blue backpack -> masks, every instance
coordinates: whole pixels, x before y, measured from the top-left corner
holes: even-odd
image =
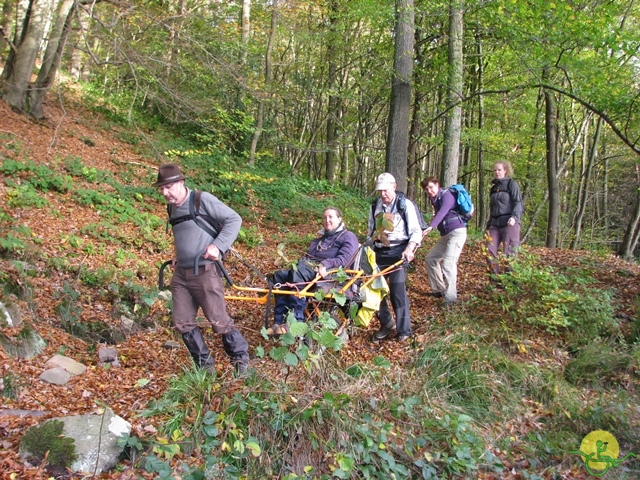
[[[449,187],[449,191],[453,194],[456,199],[457,206],[457,210],[459,214],[461,219],[465,224],[473,217],[475,210],[471,197],[469,193],[462,184],[456,184]]]

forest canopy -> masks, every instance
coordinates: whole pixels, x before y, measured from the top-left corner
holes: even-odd
[[[640,238],[640,145],[638,3],[632,1],[488,2],[453,0],[443,2],[358,0],[300,1],[236,1],[92,2],[61,0],[55,2],[3,0],[0,50],[2,99],[16,109],[36,118],[46,118],[46,101],[57,101],[53,88],[79,83],[104,108],[127,114],[130,124],[149,129],[157,121],[178,131],[192,147],[226,157],[233,163],[277,162],[296,173],[336,181],[370,195],[376,175],[386,169],[395,175],[401,188],[422,205],[426,203],[418,182],[430,174],[447,183],[462,182],[473,193],[477,207],[474,225],[483,229],[487,219],[488,189],[495,161],[509,161],[524,192],[523,240],[545,246],[612,250],[631,259]]]

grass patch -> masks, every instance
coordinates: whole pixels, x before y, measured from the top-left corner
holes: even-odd
[[[170,379],[168,388],[160,400],[152,401],[148,407],[139,414],[143,417],[159,416],[165,419],[162,432],[167,438],[190,437],[195,443],[202,440],[205,415],[211,405],[219,401],[216,397],[221,386],[212,375],[199,368],[184,369],[181,375]]]
[[[21,389],[27,385],[25,381],[21,377],[10,372],[9,372],[0,377],[0,395],[4,397],[9,399],[16,400]]]
[[[615,342],[603,340],[598,338],[592,343],[584,346],[578,350],[566,366],[565,375],[567,381],[576,386],[597,387],[602,387],[620,380],[624,373],[628,372],[632,359],[628,352],[622,351]]]

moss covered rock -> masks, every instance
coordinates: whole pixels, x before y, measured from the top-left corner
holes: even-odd
[[[74,440],[63,435],[64,423],[54,419],[28,429],[25,433],[20,444],[20,455],[32,464],[40,464],[45,457],[51,466],[65,468],[70,467],[77,458]]]

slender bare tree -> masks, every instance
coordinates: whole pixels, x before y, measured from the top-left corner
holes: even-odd
[[[545,105],[546,156],[548,189],[549,198],[546,238],[546,246],[550,248],[556,248],[557,242],[559,224],[560,204],[560,199],[559,182],[557,174],[558,166],[557,143],[557,109],[556,100],[553,92],[549,90],[544,90]],[[546,69],[542,76],[547,76]]]
[[[636,198],[633,213],[627,226],[624,236],[617,253],[623,258],[628,259],[633,259],[633,254],[640,238],[640,164],[636,164]]]
[[[265,103],[271,81],[272,73],[272,53],[276,37],[276,32],[278,21],[278,5],[277,0],[273,0],[272,7],[271,24],[270,31],[265,58],[265,79],[264,81],[265,91],[259,100],[258,109],[256,116],[256,126],[251,141],[249,157],[249,164],[253,165],[255,161],[255,156],[258,142],[262,133],[264,118],[264,113]]]
[[[53,84],[61,62],[62,56],[70,30],[70,25],[73,18],[73,10],[77,4],[77,0],[62,0],[58,5],[52,20],[52,27],[49,33],[47,45],[42,64],[35,82],[29,87],[29,113],[36,118],[43,118],[43,103],[47,93]]]

